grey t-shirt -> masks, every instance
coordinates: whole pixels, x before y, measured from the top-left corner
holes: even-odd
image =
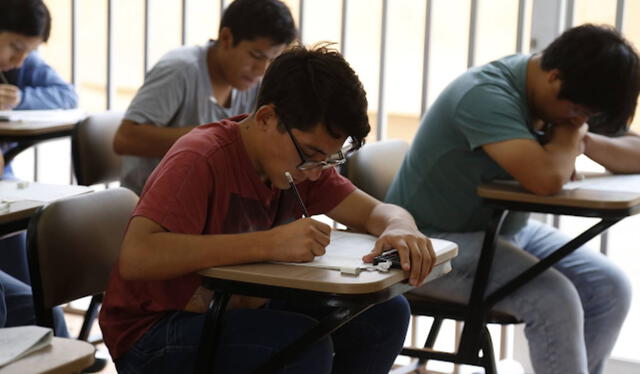
[[[202,46],[181,47],[165,54],[147,74],[143,85],[138,91],[131,103],[124,118],[137,123],[168,127],[179,127],[194,126],[212,122],[253,111],[255,106],[259,84],[245,91],[232,90],[230,108],[225,108],[218,104],[213,95],[207,65],[207,49],[216,42],[211,41]],[[147,179],[159,162],[161,158],[149,158],[134,156],[124,156],[121,173],[121,184],[140,195]]]
[[[483,231],[489,223],[491,211],[484,206],[476,191],[478,185],[496,179],[508,179],[510,175],[483,151],[482,145],[512,139],[535,139],[530,129],[530,121],[526,93],[526,74],[529,55],[514,55],[471,69],[451,83],[441,94],[423,119],[409,151],[387,195],[387,201],[403,206],[412,213],[421,230],[426,233]],[[503,235],[517,232],[526,221],[526,215],[512,214],[503,227]]]

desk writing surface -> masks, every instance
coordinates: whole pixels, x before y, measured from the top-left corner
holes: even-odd
[[[94,362],[94,353],[95,349],[91,344],[79,340],[54,337],[50,346],[46,347],[5,366],[0,369],[0,374],[59,374],[76,373],[89,366]]]
[[[214,278],[255,283],[266,285],[301,289],[313,291],[347,294],[364,294],[379,291],[386,288],[407,278],[401,270],[393,269],[386,273],[375,271],[370,272],[366,271],[362,272],[357,276],[343,275],[338,271],[309,267],[296,266],[284,264],[264,263],[249,264],[215,267],[209,268],[198,272],[204,276]]]
[[[85,118],[87,114],[82,110],[74,109],[72,110],[32,110],[0,111],[0,136],[15,137],[25,137],[72,130],[76,123]]]
[[[491,182],[478,187],[477,192],[480,197],[490,199],[523,202],[527,203],[599,209],[628,209],[640,205],[640,174],[632,175],[608,175],[592,176],[578,182],[571,182],[565,185],[560,193],[550,196],[540,196],[527,191],[516,182]]]
[[[17,181],[6,181],[0,180],[0,201],[5,201],[8,205],[8,209],[0,212],[0,226],[23,219],[30,217],[38,207],[42,206],[48,202],[58,199],[88,193],[92,191],[91,187],[70,185],[60,185],[46,184],[31,182],[27,183],[26,187],[19,189]]]

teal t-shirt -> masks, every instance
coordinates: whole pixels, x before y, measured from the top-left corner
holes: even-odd
[[[464,232],[485,230],[489,222],[491,211],[483,205],[476,192],[478,185],[496,179],[510,179],[507,173],[480,148],[486,144],[519,138],[536,139],[531,130],[526,94],[526,76],[529,55],[513,55],[476,68],[472,68],[452,82],[441,94],[424,117],[410,149],[387,195],[387,201],[404,207],[412,213],[420,229],[425,233],[444,232]],[[503,233],[515,233],[525,224],[526,215],[510,215],[503,227]]]

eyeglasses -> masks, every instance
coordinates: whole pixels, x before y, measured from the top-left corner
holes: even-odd
[[[338,166],[344,164],[346,160],[342,151],[342,149],[336,153],[331,155],[325,160],[321,161],[317,161],[309,160],[302,151],[300,146],[293,135],[289,128],[286,124],[282,123],[290,137],[295,148],[298,153],[301,160],[300,164],[297,165],[296,168],[301,171],[307,171],[319,168],[325,169]]]

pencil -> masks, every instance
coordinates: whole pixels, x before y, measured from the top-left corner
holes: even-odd
[[[296,186],[291,175],[288,171],[284,173],[290,185],[292,190],[293,190],[302,209],[305,217],[310,217],[305,205],[304,204],[302,199]]]

